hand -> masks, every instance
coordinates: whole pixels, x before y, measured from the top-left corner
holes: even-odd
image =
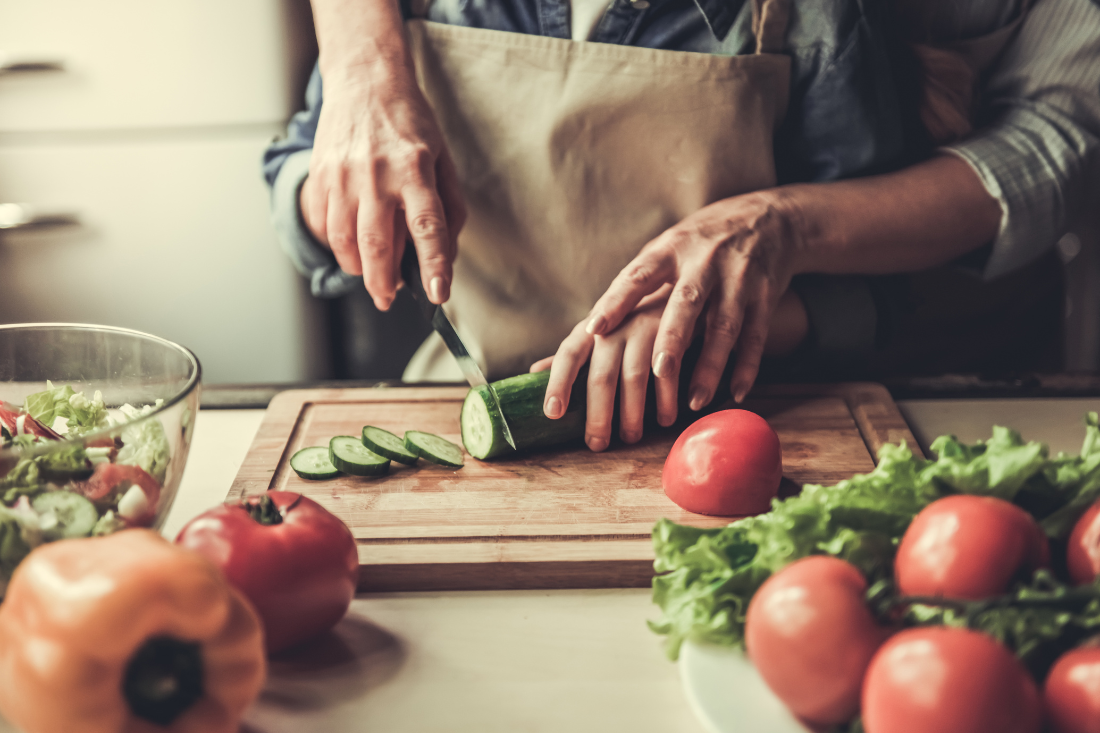
[[[554,355],[533,364],[530,372],[552,369],[544,400],[544,414],[555,420],[565,414],[573,384],[581,367],[591,357],[587,394],[586,442],[593,451],[602,451],[609,443],[616,388],[620,389],[620,437],[627,443],[637,442],[642,436],[649,367],[657,332],[672,286],[666,285],[656,293],[644,299],[616,330],[606,336],[593,336],[584,329],[591,319],[586,319],[576,326]],[[784,356],[794,351],[808,335],[809,324],[804,304],[793,291],[787,290],[773,312],[764,351],[768,356]],[[669,386],[658,380],[656,384],[658,408],[672,409],[675,418],[676,393],[666,391]]]
[[[530,371],[535,372],[551,369],[544,405],[544,413],[554,420],[565,414],[572,386],[581,368],[591,357],[587,388],[586,443],[592,451],[602,451],[609,446],[616,391],[620,392],[620,437],[627,443],[635,443],[642,437],[644,407],[654,342],[671,287],[667,286],[642,301],[614,331],[605,336],[594,336],[586,332],[587,319],[578,324],[560,346],[556,354],[533,364]],[[668,401],[670,396],[662,392],[669,385],[657,383],[657,401]],[[676,397],[674,392],[671,397],[674,404]]]
[[[398,63],[376,63],[325,79],[324,98],[307,179],[301,188],[300,205],[305,223],[318,240],[331,249],[342,271],[361,276],[378,309],[387,311],[395,296],[400,278],[399,267],[406,240],[410,234],[418,253],[424,287],[431,301],[438,304],[448,300],[457,238],[465,219],[465,210],[455,169],[435,119],[410,70]]]
[[[706,206],[646,244],[636,258],[622,270],[592,310],[586,329],[592,335],[610,334],[643,298],[663,287],[672,287],[652,348],[660,425],[669,425],[676,419],[676,398],[681,360],[695,332],[697,320],[706,310],[703,350],[691,378],[689,406],[698,411],[712,400],[730,353],[736,348],[736,362],[730,386],[736,402],[741,402],[756,378],[767,341],[772,314],[796,270],[795,259],[801,244],[793,208],[787,206],[784,197],[773,190],[733,197]]]

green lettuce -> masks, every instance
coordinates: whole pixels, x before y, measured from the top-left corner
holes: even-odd
[[[721,529],[695,529],[661,519],[654,528],[655,570],[652,599],[661,609],[661,618],[649,625],[654,632],[666,637],[666,653],[675,660],[685,639],[735,647],[742,644],[745,614],[753,594],[770,575],[796,559],[816,554],[834,555],[857,565],[872,582],[889,577],[897,544],[913,517],[932,501],[950,494],[967,493],[994,496],[1019,503],[1035,515],[1050,538],[1065,539],[1077,518],[1100,494],[1100,431],[1096,412],[1086,416],[1086,437],[1080,455],[1050,458],[1045,444],[1025,441],[1011,428],[994,427],[990,440],[967,446],[952,436],[941,436],[932,445],[935,460],[920,458],[904,445],[883,445],[875,469],[832,486],[806,485],[797,496],[774,501],[770,512],[736,521]]]
[[[48,427],[52,427],[57,418],[67,418],[67,434],[71,436],[82,435],[109,426],[109,416],[101,393],[97,390],[90,400],[82,393],[77,393],[69,386],[56,387],[47,380],[47,389],[27,396],[23,408],[34,418]]]
[[[115,463],[138,466],[147,472],[159,483],[163,484],[170,459],[170,446],[162,424],[157,418],[141,420],[162,404],[163,400],[157,400],[156,404],[140,408],[123,406],[122,411],[130,421],[123,426],[120,437],[123,445],[118,454]]]

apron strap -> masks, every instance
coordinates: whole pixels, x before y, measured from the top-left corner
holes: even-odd
[[[781,52],[784,48],[790,12],[790,0],[753,0],[752,4],[753,16],[753,32],[757,40],[756,49],[756,54]]]

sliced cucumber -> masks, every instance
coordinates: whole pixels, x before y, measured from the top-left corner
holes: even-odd
[[[335,467],[329,457],[329,450],[325,447],[315,446],[301,449],[292,456],[290,460],[291,468],[302,478],[312,480],[320,480],[332,478],[339,475],[340,471]]]
[[[32,500],[31,505],[40,516],[52,515],[56,520],[56,524],[43,531],[48,539],[65,539],[90,536],[99,519],[99,514],[92,502],[82,495],[63,490],[53,490],[41,493]]]
[[[462,450],[459,446],[436,435],[419,431],[407,431],[404,436],[404,445],[409,451],[430,462],[440,465],[456,468],[461,468],[464,463]]]
[[[403,464],[412,465],[418,460],[418,456],[406,448],[401,437],[383,429],[372,426],[365,426],[362,431],[362,443],[370,450],[384,457]]]
[[[336,468],[345,473],[360,476],[380,476],[389,472],[390,460],[368,449],[359,438],[351,436],[336,436],[330,440],[329,449],[329,459]]]

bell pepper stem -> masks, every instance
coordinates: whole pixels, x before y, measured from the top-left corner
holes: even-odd
[[[123,694],[134,715],[158,725],[168,726],[203,696],[203,664],[200,644],[165,636],[150,637],[135,653],[126,667],[123,679]]]

